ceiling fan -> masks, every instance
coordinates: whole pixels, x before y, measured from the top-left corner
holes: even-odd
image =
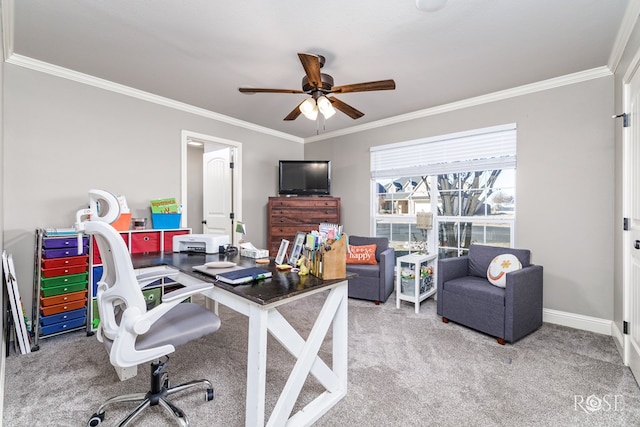
[[[333,77],[320,71],[325,62],[325,58],[320,55],[297,53],[306,74],[302,80],[302,90],[287,89],[254,88],[242,87],[238,88],[241,93],[278,93],[307,94],[311,96],[300,103],[283,119],[287,121],[294,120],[302,113],[308,118],[315,120],[319,110],[327,118],[334,114],[337,109],[355,120],[361,117],[365,114],[333,96],[326,97],[330,94],[384,90],[395,90],[395,80],[385,80],[335,86]]]

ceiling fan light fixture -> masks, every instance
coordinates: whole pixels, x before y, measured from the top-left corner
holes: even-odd
[[[316,102],[313,98],[309,98],[300,104],[299,108],[302,114],[307,118],[311,120],[316,120],[318,113],[318,108]]]
[[[317,104],[318,108],[325,118],[326,119],[327,119],[333,116],[336,112],[335,108],[332,105],[330,100],[325,96],[322,96],[317,99]]]
[[[416,0],[416,7],[420,10],[428,12],[433,12],[439,10],[445,6],[447,0]]]

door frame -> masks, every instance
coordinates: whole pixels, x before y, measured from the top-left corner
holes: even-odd
[[[182,130],[181,135],[181,200],[183,205],[183,209],[181,219],[181,227],[187,227],[188,199],[188,172],[187,151],[189,142],[198,142],[203,143],[205,153],[209,149],[233,148],[234,154],[233,183],[233,199],[232,210],[234,213],[234,224],[239,221],[242,221],[242,143],[240,142],[186,130]],[[233,244],[236,240],[236,234],[234,231],[230,237]],[[202,161],[199,166],[202,167]]]
[[[621,239],[622,249],[622,279],[623,285],[622,300],[622,321],[631,323],[632,307],[632,290],[631,259],[632,255],[631,251],[631,233],[623,230]],[[632,178],[632,168],[630,154],[633,138],[631,134],[632,130],[630,127],[624,128],[623,126],[621,135],[622,147],[621,153],[622,157],[622,214],[623,218],[630,218],[632,206],[630,206],[632,186],[630,185]],[[622,79],[622,83],[623,111],[630,115],[631,112],[631,92],[630,87],[632,79],[640,72],[640,50],[634,56],[629,66]],[[623,363],[629,367],[631,356],[631,335],[622,333],[622,353]],[[640,327],[640,325],[629,325],[633,327]]]

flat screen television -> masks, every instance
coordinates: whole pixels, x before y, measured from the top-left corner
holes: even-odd
[[[331,170],[330,161],[324,160],[281,160],[279,163],[279,195],[316,196],[326,195],[330,195]]]

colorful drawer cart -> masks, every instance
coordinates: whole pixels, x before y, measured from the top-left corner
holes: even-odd
[[[48,235],[45,229],[39,228],[36,232],[36,245],[35,256],[33,306],[32,314],[34,343],[33,348],[37,350],[39,339],[81,329],[89,330],[87,326],[87,313],[89,269],[88,259],[89,239],[85,237],[78,241],[77,235],[55,236]]]
[[[121,231],[120,233],[131,254],[150,252],[173,251],[173,237],[177,235],[190,234],[192,229],[152,229],[150,230],[137,230]],[[99,316],[96,297],[97,291],[97,284],[102,276],[103,268],[99,250],[94,238],[90,240],[89,257],[89,270],[91,287],[91,291],[88,318],[89,319],[88,326],[89,330],[95,331],[99,324]],[[170,280],[166,279],[148,286],[143,292],[147,300],[147,307],[151,308],[160,301],[163,294],[172,285]]]

